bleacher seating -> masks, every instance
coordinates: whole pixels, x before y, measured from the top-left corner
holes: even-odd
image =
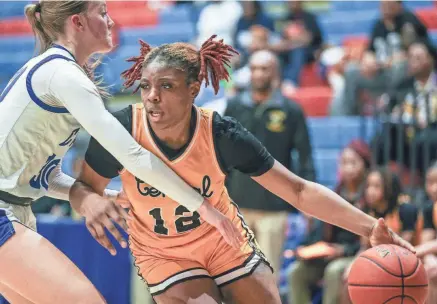
[[[377,129],[377,125],[372,118],[353,117],[312,117],[308,119],[308,124],[312,147],[313,147],[313,155],[317,178],[319,182],[332,188],[337,180],[337,163],[340,152],[348,143],[354,139],[361,138],[368,142],[372,139]]]
[[[427,9],[420,9],[415,11],[417,15],[429,30],[437,30],[437,8],[432,8],[434,9],[425,8]]]
[[[138,38],[142,39],[153,45],[177,41],[191,42],[195,35],[195,25],[193,21],[194,10],[185,5],[169,6],[159,11],[148,8],[146,1],[108,1],[108,9],[112,17],[117,23],[117,34],[119,49],[106,61],[111,63],[109,67],[101,69],[105,72],[105,79],[107,83],[114,83],[114,92],[122,87],[118,76],[120,71],[125,68],[124,59],[137,53]],[[347,40],[356,37],[368,36],[374,21],[379,13],[379,1],[330,1],[327,11],[319,13],[319,21],[322,27],[326,41],[333,44],[342,45]],[[12,61],[15,67],[0,70],[0,90],[5,86],[4,79],[10,78],[16,70],[15,65],[19,63],[23,64],[32,54],[34,43],[30,29],[23,15],[24,6],[31,1],[3,1],[0,16],[0,54],[1,62]],[[430,28],[431,39],[437,43],[437,13],[433,0],[426,1],[405,1],[404,4],[408,10],[416,10],[418,14]],[[306,68],[307,75],[303,81],[305,88],[311,85],[320,86],[325,85],[312,68]],[[323,105],[316,115],[322,115],[326,114],[327,105]],[[21,52],[16,55],[17,50]],[[326,96],[321,99],[326,100]]]
[[[33,1],[2,1],[1,6],[0,15],[0,19],[10,18],[17,17],[22,17],[24,13],[24,7],[28,4],[32,2]]]
[[[193,20],[196,10],[184,5],[169,6],[159,11],[155,11],[147,7],[146,1],[126,1],[122,2],[108,1],[108,10],[117,24],[117,49],[104,58],[104,63],[98,71],[104,74],[105,82],[110,85],[113,93],[121,91],[122,86],[119,74],[130,66],[124,59],[138,54],[138,39],[142,39],[153,45],[176,41],[193,42],[196,32]],[[326,118],[332,93],[320,75],[316,66],[309,66],[304,69],[301,81],[303,85],[292,98],[302,105],[309,120],[309,125],[314,152],[315,164],[319,181],[332,187],[336,179],[336,162],[340,151],[351,139],[363,136],[368,140],[375,131],[370,119],[344,118]],[[379,14],[379,1],[331,1],[325,11],[320,12],[319,19],[326,41],[339,45],[352,46],[364,45],[374,22]],[[11,77],[34,53],[34,40],[29,27],[23,15],[24,6],[31,1],[2,1],[2,8],[0,15],[0,91],[4,88]],[[427,1],[404,1],[406,8],[417,12],[419,17],[429,26],[431,39],[437,44],[437,6],[433,0]],[[214,97],[210,90],[203,90],[196,103],[201,104]],[[219,97],[223,94],[221,90]]]
[[[327,86],[319,86],[315,87],[301,87],[297,89],[295,93],[288,97],[293,100],[299,103],[302,107],[304,111],[307,116],[326,116],[328,113],[329,104],[332,97],[332,93],[331,89]]]

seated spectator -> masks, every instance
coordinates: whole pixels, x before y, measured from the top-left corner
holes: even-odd
[[[280,54],[284,62],[283,76],[284,80],[284,91],[292,91],[295,87],[299,85],[300,74],[302,69],[307,62],[314,61],[316,52],[320,50],[323,43],[323,39],[321,29],[317,21],[317,17],[303,8],[303,1],[288,1],[289,11],[284,23],[281,42],[271,46],[271,50],[275,51]]]
[[[196,40],[197,41],[196,45],[200,47],[202,43],[212,35],[216,34],[219,37],[223,39],[225,43],[234,46],[235,44],[234,35],[237,22],[242,14],[242,10],[241,5],[237,1],[231,0],[224,1],[220,0],[213,0],[201,10],[197,24],[197,28],[198,36]]]
[[[408,49],[408,67],[409,77],[398,83],[388,95],[386,105],[391,117],[391,123],[385,125],[386,129],[376,138],[375,144],[377,151],[377,161],[379,165],[389,161],[397,161],[410,168],[414,165],[420,173],[424,173],[432,161],[437,158],[437,93],[436,52],[433,46],[426,41],[412,43]]]
[[[341,289],[341,280],[345,267],[347,267],[360,247],[359,238],[350,232],[343,229],[326,224],[322,224],[323,232],[315,230],[307,236],[308,238],[303,245],[317,244],[321,240],[333,247],[332,254],[324,255],[324,258],[305,260],[300,260],[292,264],[288,277],[289,287],[288,303],[310,303],[311,297],[311,286],[315,285],[323,278],[324,281],[323,304],[334,304],[338,303],[338,296]],[[370,151],[367,145],[360,141],[353,141],[342,152],[339,165],[340,181],[335,191],[352,204],[359,206],[361,201],[365,182],[366,172],[370,165]],[[312,225],[310,229],[318,223],[311,220]]]
[[[373,113],[374,105],[381,95],[387,91],[392,85],[404,77],[406,73],[406,60],[405,50],[411,43],[417,39],[427,39],[428,36],[426,27],[423,24],[413,13],[404,8],[401,1],[397,1],[383,0],[380,5],[381,13],[380,19],[376,21],[372,31],[368,50],[363,57],[359,66],[353,63],[348,66],[345,72],[345,79],[346,81],[343,99],[343,113],[338,113],[341,115],[355,115],[362,114],[369,115]]]
[[[235,47],[240,53],[239,57],[240,61],[239,66],[243,66],[246,64],[250,54],[257,50],[261,50],[267,46],[268,40],[264,43],[259,43],[253,40],[252,36],[253,34],[252,29],[254,26],[263,28],[267,32],[266,36],[269,38],[269,34],[275,32],[274,21],[270,17],[263,13],[260,1],[241,1],[243,12],[243,14],[238,21],[236,26],[236,30],[234,35]]]
[[[364,210],[369,214],[377,218],[384,218],[388,227],[397,233],[401,235],[404,239],[413,244],[418,244],[423,227],[423,219],[421,214],[416,206],[408,202],[408,197],[402,193],[402,187],[399,178],[387,169],[383,168],[372,169],[368,175],[365,193]]]
[[[421,239],[421,235],[423,228],[423,217],[418,208],[414,205],[409,203],[407,196],[403,194],[401,184],[399,178],[388,170],[384,168],[371,169],[367,177],[364,199],[364,210],[370,215],[376,218],[384,218],[387,226],[406,240],[414,245],[420,244]],[[349,264],[343,276],[344,286],[341,297],[341,304],[351,303],[346,283],[348,274],[351,268]],[[359,253],[369,248],[370,246],[367,239],[362,239]]]
[[[425,189],[428,200],[423,210],[424,222],[424,229],[422,235],[422,244],[416,247],[418,257],[422,258],[429,280],[429,289],[428,304],[437,303],[437,242],[436,238],[437,224],[437,161],[427,170]]]
[[[356,140],[350,143],[342,152],[339,166],[340,182],[336,188],[336,192],[349,202],[359,207],[364,191],[366,173],[370,166],[371,155],[370,150],[366,143]]]
[[[258,25],[254,25],[247,32],[251,37],[250,44],[247,49],[245,55],[251,57],[253,53],[263,50],[268,48],[270,36],[270,32],[264,27]],[[247,61],[246,64],[235,71],[233,75],[234,88],[238,91],[246,89],[250,86],[251,70]]]

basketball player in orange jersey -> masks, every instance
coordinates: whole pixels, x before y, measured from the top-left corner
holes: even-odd
[[[159,157],[189,184],[204,196],[239,228],[244,241],[238,249],[231,247],[213,227],[202,221],[196,212],[191,212],[127,171],[94,139],[90,141],[83,170],[71,191],[71,197],[79,202],[102,193],[111,178],[120,175],[125,193],[131,202],[129,229],[130,244],[140,275],[144,278],[156,303],[280,303],[276,281],[269,266],[237,208],[228,195],[225,185],[225,177],[230,170],[235,169],[248,174],[261,185],[306,213],[322,220],[342,227],[362,236],[369,237],[372,244],[393,243],[414,250],[412,246],[387,228],[383,219],[376,220],[357,209],[337,195],[321,185],[303,180],[289,171],[274,159],[256,138],[233,119],[196,107],[193,103],[203,81],[208,85],[210,80],[217,93],[220,80],[229,78],[225,67],[234,50],[221,41],[215,41],[215,35],[205,42],[199,52],[190,44],[180,43],[167,44],[152,49],[142,41],[141,55],[130,59],[135,65],[123,74],[126,80],[125,87],[131,87],[136,80],[140,80],[141,96],[143,103],[134,105],[117,112],[115,116],[141,145]]]

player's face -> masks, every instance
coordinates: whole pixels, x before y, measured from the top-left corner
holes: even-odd
[[[352,149],[347,148],[342,152],[339,169],[342,179],[345,183],[354,182],[359,182],[359,178],[363,175],[365,170],[365,166],[364,162],[360,156]]]
[[[108,14],[106,5],[106,1],[90,1],[85,16],[84,45],[88,45],[93,46],[93,52],[97,52],[101,53],[108,52],[113,48],[113,44],[111,31],[114,25],[113,21]]]
[[[377,204],[383,201],[384,195],[384,189],[382,177],[379,172],[373,172],[368,175],[367,180],[367,184],[365,194],[366,201],[369,205],[371,207],[376,207]]]
[[[429,197],[433,202],[437,202],[437,168],[433,168],[429,170],[426,177],[426,192]]]
[[[149,121],[154,124],[162,127],[166,127],[174,125],[181,121],[191,110],[193,102],[199,91],[200,87],[198,81],[187,86],[186,73],[177,69],[166,67],[158,61],[154,61],[144,68],[140,85],[141,89],[141,98],[147,112]]]

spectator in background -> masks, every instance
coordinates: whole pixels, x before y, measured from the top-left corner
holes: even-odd
[[[354,140],[343,150],[340,158],[339,171],[340,180],[335,191],[349,202],[357,206],[362,204],[360,202],[364,193],[365,181],[367,171],[370,167],[371,155],[370,149],[365,142],[358,140]]]
[[[369,214],[377,218],[384,218],[388,227],[400,235],[406,240],[416,246],[420,242],[421,234],[423,227],[423,216],[416,206],[409,203],[409,197],[402,192],[402,187],[399,178],[387,169],[383,168],[377,168],[370,171],[367,177],[367,181],[365,193],[365,201],[364,210]]]
[[[414,167],[424,174],[431,162],[437,158],[437,96],[436,49],[427,41],[417,41],[410,45],[408,49],[408,77],[398,83],[385,99],[387,109],[390,113],[392,123],[386,125],[387,130],[377,137],[374,144],[377,152],[377,160],[378,164],[382,164],[388,161],[399,161],[402,152],[402,165],[406,165],[409,169],[413,165],[411,161],[415,162]],[[385,159],[385,148],[386,143],[389,145],[389,159]],[[412,149],[414,149],[416,157],[412,159]]]
[[[289,287],[288,303],[311,303],[311,287],[314,286],[323,278],[324,281],[323,304],[337,304],[339,300],[338,298],[341,290],[342,276],[345,269],[351,262],[353,258],[360,248],[360,241],[358,237],[350,232],[335,226],[323,223],[321,227],[323,228],[323,232],[311,232],[303,245],[312,245],[322,240],[334,249],[330,254],[326,255],[322,258],[298,261],[292,264],[288,277]],[[356,207],[360,207],[365,185],[366,174],[370,164],[370,149],[364,142],[358,141],[353,141],[343,150],[340,159],[339,169],[340,179],[336,192]],[[314,236],[315,233],[319,238]]]
[[[426,269],[429,281],[429,288],[428,303],[431,304],[437,303],[437,251],[432,252],[432,247],[437,248],[436,238],[437,224],[437,161],[427,171],[425,187],[428,200],[423,210],[424,222],[424,229],[422,235],[422,244],[416,247],[417,255],[423,260],[425,268]]]
[[[386,223],[389,228],[413,245],[418,245],[421,241],[421,236],[424,222],[422,212],[414,205],[409,203],[409,197],[403,194],[401,184],[399,178],[387,169],[380,167],[371,170],[367,176],[365,193],[364,198],[364,211],[376,218],[384,218]],[[352,304],[349,295],[346,282],[350,269],[350,264],[344,274],[344,286],[341,297],[341,304]],[[361,244],[361,249],[359,253],[370,247],[367,239],[362,239]]]
[[[300,74],[302,69],[307,62],[311,62],[315,60],[316,54],[322,47],[323,41],[322,32],[315,15],[306,11],[303,7],[303,1],[288,1],[289,12],[285,19],[282,36],[282,41],[270,47],[271,49],[279,53],[283,59],[284,63],[283,75],[284,81],[283,85],[285,90],[292,90],[299,85]]]
[[[404,58],[404,53],[405,47],[407,47],[418,38],[423,39],[427,39],[428,35],[426,27],[414,14],[403,7],[402,1],[390,1],[386,0],[381,2],[381,19],[376,22],[373,29],[369,46],[369,50],[376,59],[376,62],[383,65],[390,65],[390,63],[398,57]]]
[[[234,34],[238,19],[239,19],[242,14],[241,4],[236,1],[232,0],[220,1],[222,0],[213,0],[201,10],[197,24],[197,28],[198,36],[196,45],[200,48],[201,44],[211,36],[215,34],[224,39],[225,43],[233,46],[235,45]]]
[[[413,41],[419,38],[424,39],[428,39],[427,29],[419,19],[411,12],[406,10],[403,6],[401,1],[395,1],[383,0],[380,5],[381,15],[380,19],[376,21],[372,31],[368,50],[364,55],[358,67],[356,64],[349,65],[345,73],[346,82],[345,87],[343,105],[343,112],[339,115],[356,115],[363,114],[367,115],[372,114],[376,102],[383,93],[387,92],[392,85],[404,77],[406,73],[406,56],[405,51]]]
[[[242,7],[243,13],[236,25],[236,30],[234,35],[235,47],[240,53],[239,60],[240,58],[239,66],[244,66],[247,62],[250,54],[257,50],[261,50],[267,47],[269,34],[275,32],[274,21],[262,11],[261,1],[240,1]],[[252,29],[254,26],[263,28],[267,33],[267,41],[265,42],[257,40],[253,40],[252,35],[253,34]]]
[[[280,76],[278,59],[272,52],[264,50],[253,53],[249,60],[251,72],[251,87],[229,100],[225,115],[234,117],[261,141],[275,158],[286,167],[291,169],[303,178],[310,180],[315,180],[315,175],[312,157],[312,153],[305,116],[299,105],[286,99],[278,89]],[[265,254],[270,261],[274,269],[278,272],[280,265],[285,235],[285,227],[288,213],[295,210],[287,203],[261,187],[249,177],[234,171],[230,176],[228,182],[228,187],[231,197],[239,203],[248,225],[253,228],[258,241]],[[293,166],[291,160],[291,153],[294,151],[298,153],[298,159],[293,159],[299,166]]]
[[[251,41],[248,47],[246,52],[246,56],[250,56],[246,60],[255,52],[262,50],[268,49],[270,37],[270,32],[265,27],[257,25],[253,25],[248,32],[251,37]],[[245,65],[235,71],[233,75],[234,88],[237,92],[241,90],[247,89],[250,85],[251,81],[251,73],[249,65],[247,61]]]

